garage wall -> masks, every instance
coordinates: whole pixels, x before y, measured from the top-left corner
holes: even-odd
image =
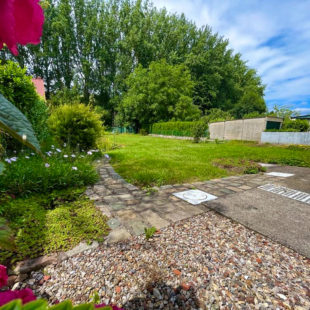
[[[271,121],[282,122],[282,119],[266,117],[264,118],[259,118],[239,120],[228,121],[222,122],[217,122],[209,124],[210,137],[211,139],[230,140],[238,140],[261,141],[261,134],[266,128],[267,121]]]

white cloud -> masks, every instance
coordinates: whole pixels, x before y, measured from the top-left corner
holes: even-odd
[[[198,26],[208,24],[216,32],[229,39],[230,45],[236,52],[240,52],[249,65],[255,68],[262,77],[263,81],[267,86],[265,99],[269,105],[277,102],[290,102],[297,107],[302,102],[306,102],[310,109],[310,63],[310,20],[309,16],[310,8],[310,0],[299,1],[291,0],[271,0],[267,1],[251,0],[246,1],[236,0],[154,0],[154,5],[158,7],[166,7],[169,12],[183,13],[191,20],[195,21]]]

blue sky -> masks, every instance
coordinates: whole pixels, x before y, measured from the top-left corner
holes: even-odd
[[[301,114],[310,114],[310,0],[153,0],[154,5],[159,8],[164,7],[170,12],[184,13],[189,19],[194,21],[199,26],[207,24],[212,27],[213,31],[229,39],[231,48],[236,52],[240,52],[249,65],[257,70],[263,81],[267,86],[265,93],[265,99],[269,109],[276,105],[287,106],[297,111]]]

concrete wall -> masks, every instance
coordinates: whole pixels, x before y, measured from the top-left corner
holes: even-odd
[[[284,144],[293,144],[310,145],[310,132],[262,132],[261,137],[261,142],[263,143]]]
[[[221,122],[217,122],[209,124],[210,137],[211,139],[232,140],[243,140],[256,141],[260,141],[261,137],[261,133],[266,129],[266,125],[267,121],[283,122],[278,118],[267,117],[263,118],[247,119],[241,120],[237,120]]]
[[[224,140],[225,134],[225,122],[215,122],[217,123],[213,123],[209,124],[210,139],[217,139]]]
[[[266,129],[266,118],[259,118],[257,119],[245,119],[243,123],[243,133],[242,140],[255,141],[260,141],[261,133],[263,131]]]

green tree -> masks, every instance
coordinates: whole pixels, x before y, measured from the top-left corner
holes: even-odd
[[[129,89],[125,95],[119,108],[120,120],[121,124],[131,125],[137,130],[144,126],[162,121],[175,120],[193,120],[199,118],[200,112],[198,108],[192,102],[192,93],[194,84],[191,80],[190,74],[187,68],[183,65],[170,65],[164,60],[150,63],[149,68],[145,69],[140,64],[128,78],[126,82]]]

